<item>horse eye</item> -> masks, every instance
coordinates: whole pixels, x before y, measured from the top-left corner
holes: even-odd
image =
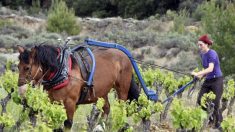
[[[28,67],[24,67],[24,70],[27,71],[31,68]]]

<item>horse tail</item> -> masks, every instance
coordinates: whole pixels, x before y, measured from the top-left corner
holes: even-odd
[[[141,91],[135,80],[134,76],[132,75],[131,83],[130,86],[128,94],[128,99],[131,101],[135,99],[136,100],[137,100],[140,94],[140,90]]]

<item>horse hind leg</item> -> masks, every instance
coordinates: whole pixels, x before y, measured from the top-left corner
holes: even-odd
[[[128,98],[128,93],[130,88],[131,80],[131,74],[130,76],[128,75],[121,74],[118,78],[116,82],[115,83],[115,88],[118,96],[118,100],[119,99],[126,101]]]

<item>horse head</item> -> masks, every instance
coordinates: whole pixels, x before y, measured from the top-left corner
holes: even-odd
[[[26,91],[26,84],[32,82],[33,85],[38,84],[39,84],[42,79],[47,76],[47,73],[52,72],[55,70],[57,70],[58,66],[56,59],[55,60],[57,53],[57,49],[51,46],[40,45],[32,48],[30,50],[25,48],[26,47],[18,46],[18,52],[20,53],[19,58],[19,62],[18,66],[19,72],[18,86],[19,94],[23,96]]]

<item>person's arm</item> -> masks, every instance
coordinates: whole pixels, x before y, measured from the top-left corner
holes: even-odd
[[[203,78],[201,77],[207,76],[205,75],[213,71],[214,67],[214,63],[209,63],[209,64],[208,68],[205,69],[201,71],[197,72],[192,72],[191,74],[196,77],[199,78]]]

